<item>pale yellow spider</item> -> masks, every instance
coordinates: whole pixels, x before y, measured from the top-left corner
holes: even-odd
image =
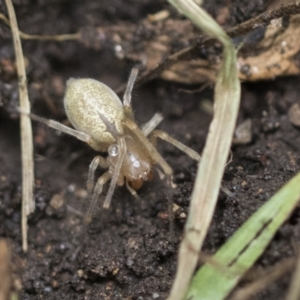
[[[91,220],[99,197],[105,184],[111,179],[110,186],[104,202],[103,207],[108,209],[116,185],[122,186],[125,182],[127,188],[133,196],[137,196],[136,190],[142,186],[143,182],[149,180],[152,176],[152,169],[153,165],[161,166],[163,173],[158,169],[161,178],[166,176],[168,184],[172,187],[172,170],[169,165],[156,150],[156,139],[160,138],[170,143],[184,152],[196,161],[200,161],[200,155],[196,152],[170,136],[165,132],[154,129],[163,118],[157,113],[141,130],[135,122],[131,106],[131,91],[139,70],[134,68],[131,73],[124,96],[123,104],[117,95],[106,85],[94,79],[68,79],[64,101],[65,111],[75,130],[56,121],[45,119],[30,113],[30,117],[60,131],[73,136],[85,142],[97,151],[109,153],[107,159],[97,155],[90,164],[87,185],[88,194],[92,194],[92,201],[84,219],[88,224]],[[97,181],[94,186],[94,173],[98,166],[109,169]],[[151,135],[148,141],[147,135]]]

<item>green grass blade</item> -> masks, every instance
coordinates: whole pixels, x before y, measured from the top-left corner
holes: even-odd
[[[205,264],[195,275],[189,288],[186,299],[217,300],[224,299],[236,285],[245,272],[251,267],[264,251],[279,228],[289,216],[297,204],[300,198],[300,172],[294,177],[270,199],[248,220],[243,225],[217,252],[214,256],[214,259],[220,268]]]

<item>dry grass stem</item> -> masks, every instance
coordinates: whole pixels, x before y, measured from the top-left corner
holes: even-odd
[[[11,259],[10,254],[9,248],[6,241],[2,238],[0,241],[0,279],[1,277],[0,284],[0,300],[5,300],[10,299],[10,295],[12,283],[12,278],[10,262]]]
[[[21,31],[18,31],[19,35],[22,39],[31,40],[50,41],[56,41],[60,42],[68,40],[78,40],[80,37],[80,33],[69,34],[51,35],[33,35],[27,34]],[[3,22],[9,26],[11,26],[11,24],[9,20],[4,15],[0,13],[0,18]]]
[[[21,144],[22,176],[22,217],[21,221],[22,229],[22,245],[23,251],[27,251],[28,246],[27,237],[27,216],[35,210],[35,204],[33,196],[34,178],[33,144],[31,121],[28,115],[22,113],[20,116]],[[30,113],[30,104],[28,96],[27,85],[26,71],[18,27],[15,12],[11,0],[5,0],[10,20],[15,52],[19,87],[19,104],[21,109]]]
[[[224,45],[224,58],[221,69],[218,75],[215,89],[214,110],[214,116],[209,131],[201,162],[198,171],[190,205],[189,214],[185,228],[185,234],[180,246],[179,252],[178,265],[176,276],[170,295],[170,299],[175,300],[182,300],[184,297],[193,274],[198,260],[198,256],[209,228],[219,193],[221,182],[229,153],[237,117],[239,107],[240,91],[240,84],[238,78],[238,72],[236,62],[236,52],[229,38],[210,16],[205,12],[191,0],[169,0],[179,11],[183,13],[198,27],[211,36],[218,39]]]

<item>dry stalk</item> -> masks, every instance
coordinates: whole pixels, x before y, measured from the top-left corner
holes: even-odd
[[[29,116],[25,114],[21,114],[20,117],[21,143],[22,176],[22,217],[21,221],[22,231],[22,245],[23,251],[27,251],[28,246],[27,235],[27,216],[35,210],[35,203],[33,198],[34,176],[33,146],[31,122]],[[9,16],[15,52],[18,77],[19,91],[19,103],[20,107],[23,111],[30,112],[30,104],[28,96],[26,72],[20,37],[15,12],[11,0],[5,0]]]
[[[236,52],[229,37],[225,33],[215,22],[211,17],[191,0],[169,0],[179,11],[183,13],[198,27],[211,36],[219,40],[224,45],[224,59],[216,82],[214,100],[214,116],[209,131],[201,162],[198,169],[195,185],[193,190],[187,222],[185,226],[185,233],[179,249],[178,266],[176,275],[169,299],[176,300],[183,300],[197,263],[199,254],[210,225],[217,200],[225,167],[231,144],[239,107],[240,93],[240,83],[238,79],[238,72],[236,62]]]
[[[80,37],[80,33],[69,34],[51,35],[35,35],[27,34],[21,31],[18,31],[19,35],[22,39],[31,40],[50,41],[56,41],[60,42],[70,40],[78,40]],[[11,24],[9,20],[4,15],[0,13],[0,18],[6,25],[11,26]]]
[[[4,239],[0,239],[0,279],[1,277],[0,284],[0,300],[5,300],[10,299],[11,290],[12,284],[11,260],[10,250],[7,243]]]

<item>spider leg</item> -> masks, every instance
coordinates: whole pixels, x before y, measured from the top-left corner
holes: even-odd
[[[158,163],[161,167],[166,175],[167,182],[172,188],[177,186],[172,182],[173,172],[172,168],[168,164],[158,152],[156,149],[146,137],[143,133],[134,122],[128,119],[124,119],[123,124],[134,134],[150,156],[154,163]],[[170,242],[173,243],[174,231],[174,225],[173,202],[173,189],[170,190],[168,197],[168,206],[170,225]]]
[[[164,132],[159,130],[153,130],[150,136],[150,140],[154,147],[156,148],[157,142],[157,138],[159,138],[171,144],[180,150],[185,153],[193,159],[199,162],[201,160],[201,156],[195,151],[177,140],[171,137],[171,136]],[[168,212],[170,220],[170,241],[172,242],[174,238],[174,221],[173,223],[174,216],[172,195],[169,195],[168,200],[169,198],[168,205]]]
[[[131,71],[131,72],[127,85],[126,90],[124,94],[123,99],[124,110],[125,116],[131,120],[134,120],[134,118],[131,106],[131,101],[132,95],[131,97],[133,86],[138,74],[138,70],[137,68],[133,68]]]
[[[26,114],[33,120],[46,124],[47,126],[57,130],[65,133],[69,135],[73,136],[78,139],[89,144],[93,143],[92,142],[92,138],[88,135],[80,131],[75,130],[58,122],[54,120],[43,118],[36,115],[32,113],[28,113],[24,112],[19,109],[19,112],[23,113],[21,114]]]
[[[163,140],[164,140],[180,150],[185,153],[193,159],[199,162],[200,162],[201,158],[201,156],[195,151],[177,140],[173,138],[165,132],[163,131],[158,130],[154,130],[151,134],[150,136],[150,140],[154,146],[155,148],[156,146],[158,137]],[[234,196],[232,192],[231,192],[226,188],[222,186],[221,185],[221,190],[230,197]]]
[[[177,140],[173,138],[165,132],[163,131],[157,130],[155,130],[151,133],[150,140],[154,146],[155,148],[157,143],[157,138],[159,138],[171,144],[180,150],[185,153],[193,159],[199,162],[201,160],[201,156],[195,151]]]
[[[104,208],[108,208],[110,205],[111,200],[120,174],[121,169],[126,153],[127,149],[124,136],[118,136],[117,140],[119,148],[119,153],[117,162],[114,168],[111,181],[110,186],[105,199],[103,206]]]
[[[91,203],[88,210],[85,215],[84,220],[84,222],[86,225],[90,223],[92,219],[94,211],[95,211],[95,207],[98,201],[100,195],[103,189],[103,187],[107,182],[107,181],[111,179],[111,174],[110,172],[106,172],[98,179],[96,184],[95,187]]]
[[[165,178],[165,174],[159,169],[160,168],[154,167],[154,169],[157,173],[161,181],[162,180]]]
[[[98,166],[99,166],[102,168],[108,168],[109,166],[109,165],[105,158],[104,158],[100,156],[96,156],[92,161],[90,164],[89,169],[88,177],[87,182],[87,190],[89,195],[91,194],[94,186],[94,178],[95,172]]]
[[[123,135],[119,135],[119,134],[114,123],[109,121],[104,114],[103,114],[98,110],[99,117],[101,118],[105,125],[108,132],[109,132],[116,138],[118,146],[119,146],[119,153],[116,164],[115,164],[112,175],[111,180],[110,186],[105,199],[103,206],[104,208],[108,208],[110,205],[114,190],[118,181],[121,169],[126,153],[127,149],[125,141],[125,136]]]
[[[195,151],[177,140],[173,138],[165,132],[158,130],[153,130],[150,136],[150,140],[152,144],[153,144],[155,148],[157,144],[157,138],[159,138],[171,144],[180,150],[185,153],[193,159],[199,162],[201,160],[201,156]],[[173,203],[171,195],[170,197],[169,195],[168,207],[168,211],[170,220],[170,239],[172,243],[174,236],[174,225],[172,220],[174,219]]]
[[[159,113],[156,113],[148,122],[141,127],[142,132],[143,132],[146,137],[158,126],[163,119],[163,115]]]
[[[137,199],[139,198],[138,194],[136,192],[129,184],[128,180],[126,179],[125,183],[126,181],[126,187],[127,189],[132,195],[133,196]]]

